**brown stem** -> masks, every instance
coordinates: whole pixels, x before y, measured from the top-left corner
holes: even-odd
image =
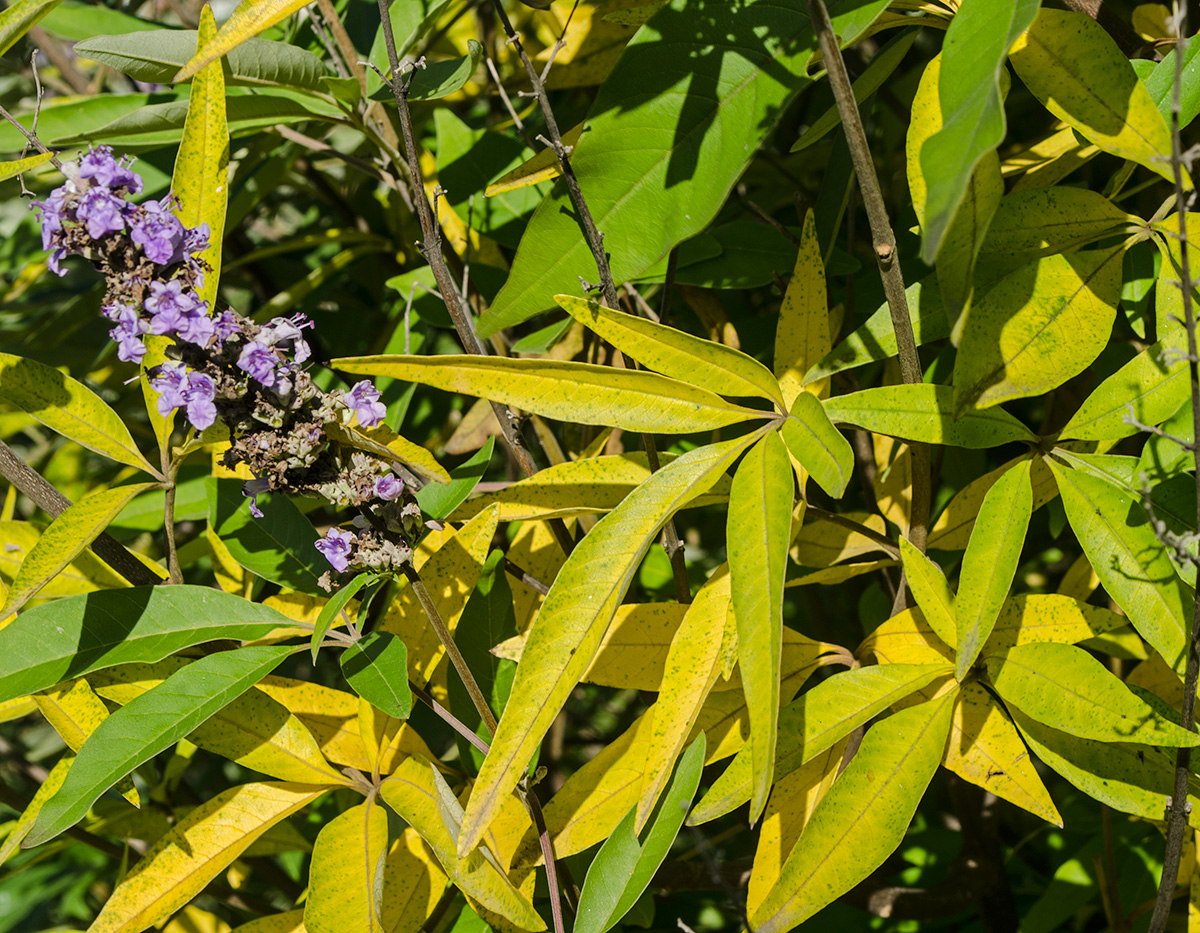
[[[78,68],[59,42],[52,37],[38,24],[29,28],[27,36],[46,56],[47,60],[58,69],[63,78],[77,95],[87,95],[91,92],[88,77]]]
[[[817,33],[833,92],[843,124],[871,229],[875,254],[885,290],[897,343],[902,380],[906,384],[922,383],[922,370],[904,291],[904,282],[896,250],[896,242],[849,79],[827,11],[822,0],[808,0],[809,14]],[[931,471],[928,445],[919,443],[911,443],[913,482],[910,523],[907,536],[911,543],[923,552],[925,548],[931,501]]]
[[[71,506],[71,502],[52,485],[26,464],[4,442],[0,440],[0,474],[54,519]],[[106,533],[101,533],[90,545],[91,550],[116,572],[134,586],[155,585],[162,581],[146,567],[119,542]]]
[[[165,443],[161,450],[161,461],[162,469],[167,478],[164,501],[164,531],[169,579],[169,583],[178,585],[184,582],[179,564],[175,536],[175,511],[177,487],[178,464],[171,466],[168,447]]]
[[[1193,437],[1200,439],[1200,368],[1197,361],[1196,323],[1192,299],[1193,280],[1190,275],[1187,223],[1187,209],[1183,181],[1183,159],[1180,119],[1180,93],[1183,61],[1188,40],[1186,6],[1176,1],[1175,14],[1180,40],[1176,50],[1174,83],[1172,101],[1172,166],[1175,186],[1180,250],[1180,283],[1188,348],[1189,382],[1193,413]],[[1167,834],[1163,868],[1153,914],[1148,929],[1150,933],[1162,933],[1166,926],[1176,885],[1189,808],[1187,797],[1191,755],[1191,748],[1182,747],[1177,750],[1173,789],[1167,813]],[[1187,655],[1181,711],[1181,725],[1193,732],[1197,686],[1200,670],[1200,589],[1194,600],[1192,625],[1188,634]],[[1193,446],[1197,488],[1200,494],[1200,443]],[[1197,496],[1197,517],[1200,521],[1200,495]]]
[[[0,105],[0,117],[2,117],[19,131],[32,146],[42,153],[51,155],[50,162],[61,171],[62,163],[40,140],[36,135],[27,129],[8,111]]]

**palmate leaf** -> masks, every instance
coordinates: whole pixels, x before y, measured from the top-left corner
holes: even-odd
[[[309,874],[309,889],[304,908],[304,928],[311,933],[346,933],[350,931],[378,931],[382,904],[385,864],[388,848],[388,815],[379,800],[370,800],[343,812],[324,825],[316,839]]]
[[[659,528],[673,513],[707,489],[757,437],[753,434],[691,451],[653,475],[593,528],[568,558],[544,602],[531,631],[512,686],[511,697],[471,795],[458,844],[460,853],[468,853],[477,845],[561,707],[593,659],[602,636]]]

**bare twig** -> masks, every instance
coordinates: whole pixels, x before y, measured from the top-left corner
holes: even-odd
[[[2,117],[17,129],[26,139],[32,145],[40,152],[44,154],[48,153],[52,156],[49,161],[61,171],[62,167],[61,161],[48,149],[44,145],[36,135],[27,129],[8,111],[0,104],[0,117]]]

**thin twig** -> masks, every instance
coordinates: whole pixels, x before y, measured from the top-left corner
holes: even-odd
[[[163,472],[167,477],[167,484],[164,499],[164,530],[169,580],[171,584],[179,585],[184,582],[179,564],[175,536],[175,511],[177,487],[177,480],[179,464],[171,465],[169,451],[169,445],[164,443],[161,452],[161,463]]]
[[[902,380],[906,384],[922,383],[922,371],[905,295],[904,283],[896,249],[896,240],[885,205],[851,85],[827,11],[822,0],[808,0],[809,16],[816,28],[831,87],[839,110],[871,228],[875,254],[887,298],[898,349]],[[931,498],[931,470],[928,444],[911,443],[913,476],[910,525],[907,537],[921,552],[925,550]]]
[[[40,152],[44,154],[50,154],[50,162],[61,171],[62,163],[51,151],[44,146],[38,137],[27,129],[8,111],[0,104],[0,115],[18,130],[26,139],[32,145]]]
[[[1171,163],[1176,193],[1180,252],[1180,284],[1188,349],[1188,368],[1193,421],[1193,437],[1200,442],[1200,366],[1197,362],[1196,324],[1192,299],[1193,280],[1190,273],[1187,207],[1183,183],[1183,158],[1180,123],[1182,71],[1187,44],[1187,7],[1176,0],[1174,7],[1176,34],[1180,39],[1176,52],[1171,121],[1172,149]],[[1182,747],[1177,750],[1173,789],[1167,812],[1167,834],[1163,868],[1153,914],[1148,929],[1150,933],[1162,933],[1167,923],[1178,876],[1178,870],[1190,804],[1187,799],[1191,754],[1190,748]],[[1200,590],[1194,601],[1192,625],[1188,634],[1187,654],[1180,722],[1185,730],[1193,731],[1197,684],[1200,673]],[[1197,488],[1200,492],[1200,446],[1193,446]],[[1200,523],[1200,494],[1197,498],[1197,518]]]
[[[872,529],[841,514],[831,512],[809,505],[805,513],[810,517],[835,524],[848,529],[867,538],[876,544],[893,558],[899,559],[901,555],[898,545],[886,536]]]
[[[319,152],[341,160],[348,164],[381,181],[393,189],[398,189],[398,183],[394,176],[376,166],[347,153],[343,153],[326,143],[301,133],[283,124],[278,124],[271,129],[284,138],[302,145],[315,152]]]
[[[482,753],[486,755],[490,749],[489,744],[469,729],[465,724],[439,703],[429,694],[418,685],[409,680],[409,689],[437,715],[446,722],[457,732]]]
[[[508,573],[530,588],[542,595],[548,595],[550,588],[545,583],[531,575],[505,556],[504,563],[505,569]]]

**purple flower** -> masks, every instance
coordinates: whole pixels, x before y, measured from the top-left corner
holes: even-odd
[[[182,244],[182,251],[185,259],[192,259],[209,247],[211,234],[209,224],[205,222],[194,228],[190,228],[185,231]]]
[[[166,417],[174,410],[185,405],[186,401],[183,395],[186,373],[186,366],[182,363],[164,363],[159,368],[159,373],[150,380],[150,386],[160,394],[156,404],[156,408],[161,416]]]
[[[104,145],[94,148],[79,160],[79,177],[91,180],[95,184],[111,188],[124,187],[131,193],[136,193],[142,190],[142,180],[139,175],[113,157],[111,146]]]
[[[223,342],[239,329],[236,315],[232,311],[227,309],[213,319],[214,326],[214,330],[219,342]]]
[[[243,496],[250,499],[249,510],[253,517],[259,519],[264,517],[263,513],[257,503],[257,496],[269,492],[269,481],[264,478],[257,478],[247,481],[243,485]]]
[[[351,408],[358,417],[359,424],[365,427],[373,427],[379,424],[386,415],[386,407],[379,401],[380,393],[369,381],[363,380],[354,385],[349,392],[343,394],[343,400],[346,405]]]
[[[182,340],[203,347],[207,345],[216,332],[214,321],[207,314],[207,302],[201,302],[198,307],[184,315],[177,328],[177,335]]]
[[[198,430],[205,430],[216,421],[215,387],[210,377],[200,373],[188,373],[182,394],[185,400],[188,420]]]
[[[349,532],[345,532],[335,528],[330,528],[322,539],[316,542],[315,546],[338,572],[344,572],[348,567],[348,561],[355,536]]]
[[[400,497],[404,489],[404,483],[392,474],[387,474],[376,479],[375,486],[375,495],[386,501],[391,501]]]
[[[146,310],[152,314],[151,331],[159,336],[173,333],[185,325],[185,316],[199,305],[192,295],[183,292],[183,283],[178,279],[173,279],[169,282],[153,281],[149,283],[151,294],[145,301]]]
[[[269,388],[276,384],[276,367],[279,360],[269,346],[256,340],[245,345],[236,365],[261,384]]]
[[[76,212],[77,219],[86,223],[89,235],[94,239],[100,239],[111,233],[119,232],[125,229],[124,212],[127,203],[113,194],[108,188],[101,185],[94,185],[81,196]]]
[[[181,257],[180,251],[185,237],[184,227],[177,217],[165,210],[161,203],[156,201],[148,201],[143,206],[145,212],[140,219],[134,221],[131,227],[131,239],[142,247],[144,254],[152,261],[161,265],[165,265],[178,261]]]
[[[136,309],[128,305],[107,305],[102,307],[103,314],[118,325],[109,331],[109,336],[118,343],[118,359],[124,362],[140,363],[147,351],[141,339],[142,335],[149,332],[149,326],[139,315]]]
[[[49,252],[56,244],[56,235],[63,229],[63,222],[66,206],[65,195],[66,187],[59,187],[52,192],[45,201],[33,201],[31,206],[41,211],[43,249]]]
[[[259,335],[258,340],[285,350],[292,349],[295,362],[302,363],[311,357],[311,349],[303,338],[302,329],[314,326],[303,314],[298,314],[289,319],[276,317],[267,325]]]

